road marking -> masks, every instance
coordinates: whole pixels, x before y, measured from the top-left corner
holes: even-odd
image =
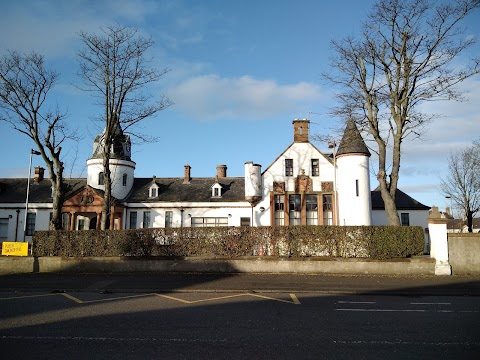
[[[74,336],[24,336],[2,335],[0,339],[28,340],[39,340],[44,341],[48,340],[63,341],[114,341],[123,342],[127,341],[142,342],[178,342],[201,343],[211,343],[226,342],[228,339],[213,339],[183,338],[137,338],[103,337],[96,337]]]
[[[420,345],[443,346],[460,346],[458,345],[467,346],[472,346],[472,345],[476,346],[480,345],[480,342],[427,342],[403,341],[399,340],[395,341],[389,341],[385,340],[381,341],[370,340],[350,340],[346,341],[342,340],[334,340],[333,343],[337,344],[366,345],[364,344],[376,345],[380,344],[381,345]]]
[[[426,303],[414,302],[409,303],[412,305],[451,305],[451,303],[446,303],[436,302]]]
[[[343,304],[376,304],[376,302],[372,301],[338,301],[338,303]]]
[[[23,296],[10,297],[0,298],[0,300],[4,300],[21,299],[31,298],[42,297],[53,296],[60,295],[57,293],[50,293],[48,294],[27,295]]]
[[[239,294],[229,295],[211,298],[206,299],[194,300],[187,300],[172,296],[163,294],[154,294],[160,297],[179,302],[186,304],[194,304],[198,303],[215,301],[229,299],[237,297],[254,297],[263,299],[298,305],[301,304],[295,294],[290,294],[292,301],[285,300],[266,296],[257,294],[243,293]]]
[[[146,294],[132,295],[128,296],[116,297],[101,299],[93,300],[89,300],[85,301],[78,298],[70,294],[66,293],[62,293],[58,295],[62,295],[67,298],[79,304],[86,304],[104,302],[120,300],[135,298],[145,297],[154,295],[156,294],[149,294],[151,293]]]
[[[121,300],[128,299],[152,296],[156,296],[186,304],[193,304],[205,302],[209,302],[229,299],[239,297],[251,297],[297,305],[301,304],[295,294],[289,294],[292,301],[261,295],[260,294],[244,293],[236,294],[210,298],[197,300],[185,300],[178,297],[164,294],[154,293],[140,294],[127,296],[106,298],[94,300],[82,300],[75,296],[68,293],[54,293],[50,294],[44,294],[25,296],[2,298],[0,300],[18,299],[51,296],[56,296],[60,295],[78,304],[88,304]]]
[[[337,311],[343,311],[362,312],[427,312],[426,310],[418,309],[351,309],[341,308],[339,309],[334,309]]]

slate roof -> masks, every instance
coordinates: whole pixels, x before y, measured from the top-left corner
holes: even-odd
[[[414,199],[402,191],[397,188],[395,199],[397,210],[428,210],[431,208],[423,204]],[[371,191],[372,210],[385,210],[384,202],[381,196],[380,188],[378,186],[375,190]]]
[[[245,183],[243,177],[230,177],[215,179],[217,178],[192,178],[189,183],[185,183],[183,178],[135,178],[131,194],[127,199],[128,202],[231,202],[245,201]],[[212,197],[211,186],[218,181],[222,188],[222,196],[217,198]],[[157,197],[153,198],[149,198],[149,188],[155,182],[159,188]]]
[[[364,154],[368,156],[372,156],[366,145],[353,119],[350,119],[347,124],[344,133],[337,151],[337,156],[348,154]]]
[[[27,178],[0,178],[0,203],[25,203],[26,198]],[[30,181],[29,203],[51,203],[52,199],[51,196],[51,183],[49,179],[45,179],[38,183],[34,183],[32,178]],[[65,184],[70,188],[68,193],[76,191],[86,184],[86,179],[66,179]]]
[[[245,201],[245,185],[243,177],[229,177],[216,179],[214,176],[209,178],[192,178],[190,183],[183,184],[184,178],[135,178],[131,193],[127,197],[124,201],[129,202],[201,202],[234,202]],[[4,178],[0,180],[0,203],[24,203],[26,199],[26,195],[27,179]],[[45,179],[38,184],[34,184],[31,179],[30,186],[29,203],[51,203],[51,185],[50,180]],[[68,179],[64,181],[70,187],[67,197],[80,189],[86,185],[86,179]],[[212,193],[211,186],[218,181],[222,188],[222,196],[215,198],[211,196]],[[149,188],[155,182],[159,188],[157,197],[153,198],[149,198]]]

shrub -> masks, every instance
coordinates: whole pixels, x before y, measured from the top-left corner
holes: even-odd
[[[173,257],[200,256],[235,257],[258,255],[264,255],[290,257],[338,256],[345,257],[366,257],[374,259],[402,258],[422,254],[424,245],[423,230],[419,227],[369,226],[287,226],[283,227],[222,227],[200,228],[166,228],[119,230],[51,231],[36,231],[33,238],[33,256],[63,256],[67,257],[98,256],[134,256],[138,257],[161,256]]]

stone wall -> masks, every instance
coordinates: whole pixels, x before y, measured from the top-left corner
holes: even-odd
[[[455,275],[480,274],[480,234],[464,234],[450,233],[448,236],[448,242],[449,262],[452,268],[452,273]]]

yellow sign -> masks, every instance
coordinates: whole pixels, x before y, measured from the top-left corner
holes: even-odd
[[[2,245],[2,255],[13,256],[28,256],[28,243],[26,242],[3,242]]]

